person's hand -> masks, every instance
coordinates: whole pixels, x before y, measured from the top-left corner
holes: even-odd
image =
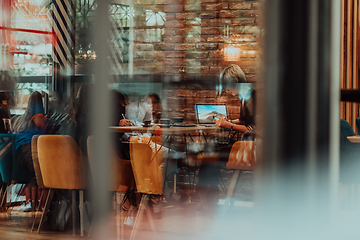
[[[214,121],[216,125],[216,126],[220,127],[224,127],[229,128],[230,125],[230,128],[232,124],[229,122],[224,118],[219,118],[219,120],[214,120]]]
[[[148,136],[143,136],[141,139],[142,143],[150,144],[151,140]]]
[[[119,122],[119,126],[131,126],[130,123],[129,119],[121,119]]]

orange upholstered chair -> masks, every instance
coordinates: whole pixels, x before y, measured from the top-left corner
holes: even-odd
[[[155,227],[151,216],[151,212],[147,205],[147,201],[149,194],[159,195],[163,195],[163,190],[164,176],[162,164],[163,162],[163,157],[161,151],[153,152],[151,147],[145,143],[139,143],[135,141],[130,143],[130,157],[135,179],[137,191],[143,193],[140,204],[139,209],[130,238],[132,240],[135,236],[136,231],[143,213],[144,207],[147,212],[147,216],[150,223],[152,229],[155,231]]]
[[[66,189],[73,190],[72,195],[73,232],[75,235],[75,208],[76,210],[75,190],[79,190],[80,212],[80,226],[81,236],[84,236],[83,221],[83,191],[86,187],[85,162],[87,161],[73,138],[66,135],[43,135],[38,138],[37,146],[38,154],[38,159],[44,186],[45,187],[50,188],[48,197],[47,198],[45,206],[44,213],[47,212],[55,189]],[[40,228],[44,220],[44,214],[43,215],[40,221]]]
[[[237,182],[242,171],[246,170],[251,171],[255,170],[255,141],[238,141],[233,144],[231,149],[226,167],[229,169],[233,169],[235,170],[230,182],[229,187],[227,193],[225,204],[226,208],[229,204],[230,198],[232,197],[235,186]]]

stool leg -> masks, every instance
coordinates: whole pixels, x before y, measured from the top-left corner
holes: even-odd
[[[239,176],[241,172],[241,170],[235,170],[231,179],[230,184],[228,189],[226,198],[225,202],[224,213],[225,215],[226,210],[228,207],[230,200],[231,196],[232,197],[235,186]]]
[[[76,234],[76,230],[75,226],[76,222],[76,190],[72,190],[72,214],[73,230],[73,236],[77,235]]]
[[[177,175],[178,174],[174,173],[174,192],[176,195],[176,179]],[[194,175],[195,175],[195,174],[194,173]]]
[[[32,212],[35,212],[36,208],[36,203],[37,193],[36,195],[37,191],[37,187],[35,186],[31,186],[29,190],[30,190],[30,194],[31,208]]]
[[[148,198],[149,198],[147,194],[144,202],[146,214],[150,224],[151,228],[153,232],[156,232],[155,227],[151,213],[151,211],[148,205]],[[160,212],[159,211],[159,216],[161,216],[160,214],[162,213]]]
[[[48,209],[49,211],[50,204],[54,194],[54,190],[53,189],[49,189],[48,195],[46,201],[45,205],[40,221],[38,228],[38,229],[37,233],[39,234],[44,222],[45,218],[47,214]]]
[[[120,225],[121,218],[121,214],[120,201],[122,197],[122,194],[115,192],[115,196],[116,212],[116,220],[117,236],[117,240],[123,239],[123,228],[121,224]]]
[[[7,188],[9,185],[5,186],[4,185],[4,189],[3,194],[1,200],[1,206],[7,205],[6,204],[6,200],[5,200],[7,196]]]
[[[44,194],[44,190],[46,189],[42,188],[40,198],[39,200],[38,211],[40,211],[42,203],[42,199]]]
[[[34,211],[34,217],[32,226],[31,231],[32,233],[34,229],[35,228],[35,224],[37,217],[36,212],[35,214],[36,208],[36,202],[35,200]],[[41,198],[40,201],[38,209],[39,211],[40,209]],[[37,196],[37,191],[35,191],[35,196]],[[42,192],[41,197],[42,199],[42,196],[43,192]]]
[[[124,239],[124,224],[120,224],[121,231],[120,232],[121,234],[120,239]],[[125,197],[125,194],[121,193],[119,196],[119,197],[121,201],[122,203]],[[119,221],[121,221],[121,206],[122,205],[118,204],[119,210]]]
[[[84,228],[83,223],[84,217],[84,213],[83,196],[83,190],[79,190],[79,202],[80,218],[80,233],[82,238],[84,235]]]
[[[131,233],[130,240],[133,240],[135,237],[136,232],[139,224],[142,217],[145,200],[146,200],[147,196],[144,194],[141,199],[141,200],[138,211],[134,224],[133,228]]]
[[[4,186],[2,186],[0,190],[0,196],[1,200],[0,207],[2,208],[3,207],[2,203],[4,203],[2,201],[4,193],[5,195],[5,190],[3,194]]]

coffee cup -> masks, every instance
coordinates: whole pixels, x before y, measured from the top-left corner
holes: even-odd
[[[175,117],[172,119],[174,124],[179,124],[183,123],[183,119],[184,121],[183,117]]]
[[[161,124],[164,126],[170,126],[170,119],[168,119],[162,118],[164,119],[160,119],[159,123],[160,121],[160,125]]]
[[[151,120],[148,120],[144,121],[144,126],[147,127],[151,125]]]

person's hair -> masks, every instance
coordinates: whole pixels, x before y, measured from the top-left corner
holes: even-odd
[[[9,98],[6,92],[0,92],[0,101],[4,100],[8,100]]]
[[[152,113],[153,121],[157,124],[162,116],[162,113],[163,109],[161,104],[161,100],[159,95],[155,93],[150,93],[147,99],[151,98],[152,109]],[[154,108],[155,103],[157,106],[157,108]]]
[[[148,96],[148,98],[151,98],[155,100],[156,101],[151,102],[154,104],[155,103],[161,103],[161,100],[158,94],[154,93],[150,93]]]
[[[112,90],[110,90],[111,102],[111,108],[113,109],[112,113],[111,122],[112,125],[118,125],[120,120],[123,118],[121,114],[125,114],[125,107],[128,103],[127,98],[123,94],[118,91],[114,89]]]
[[[246,77],[244,73],[241,68],[237,65],[235,64],[231,64],[222,71],[220,75],[220,82],[222,83],[230,81],[232,81],[235,83],[245,83],[246,81]]]
[[[256,97],[255,90],[252,90],[250,96],[250,98],[248,98],[244,105],[244,106],[241,107],[240,112],[240,117],[239,119],[245,123],[245,125],[255,124],[254,119],[256,112]],[[248,101],[251,99],[252,101],[252,106],[253,110],[251,116],[247,105],[247,101]]]
[[[19,128],[19,121],[21,117],[22,116],[17,115],[13,115],[15,116],[11,117],[10,122],[10,131],[13,133],[17,132],[17,131]]]
[[[35,125],[32,121],[32,117],[37,114],[39,113],[43,113],[43,106],[42,95],[37,91],[36,91],[31,94],[29,98],[27,107],[24,114],[18,119],[16,129],[14,129],[14,131],[19,132],[21,132],[33,127],[35,127]]]
[[[72,104],[72,108],[70,111],[70,115],[72,119],[76,124],[80,124],[85,121],[88,117],[90,113],[90,102],[89,104],[90,96],[90,86],[88,85],[82,85],[79,89],[77,93],[76,98],[73,102]]]
[[[118,90],[112,89],[110,92],[112,98],[111,100],[112,102],[115,106],[115,108],[119,106],[120,105],[124,105],[124,106],[128,104],[128,100],[126,95],[119,92]]]

